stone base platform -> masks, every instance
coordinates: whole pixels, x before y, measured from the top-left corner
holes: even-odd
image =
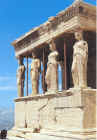
[[[9,134],[8,139],[10,140],[14,140],[14,139],[16,140],[20,138],[20,140],[24,139],[27,140],[96,140],[97,138],[97,133],[94,132],[96,131],[92,131],[90,132],[91,131],[84,133],[80,134],[78,133],[74,133],[66,131],[67,132],[63,131],[65,132],[55,132],[51,131],[53,132],[48,131],[50,132],[35,133],[25,133],[21,132],[21,133],[17,131],[18,132],[13,131],[13,132],[10,133],[9,131]]]
[[[89,130],[90,129],[78,132],[76,130],[75,133],[73,129],[73,131],[68,131],[70,130],[64,131],[66,130],[62,131],[63,130],[59,131],[43,130],[39,133],[30,133],[32,132],[28,129],[22,130],[24,129],[19,129],[15,130],[16,129],[9,131],[8,134],[8,139],[11,140],[15,139],[15,140],[19,138],[27,140],[96,140],[97,136],[97,130],[94,129],[93,131],[93,129]],[[13,139],[11,138],[12,136],[13,138]]]
[[[51,94],[39,95],[34,97],[28,96],[30,97],[24,97],[16,99],[15,100],[15,126],[12,130],[8,132],[9,137],[11,135],[28,139],[32,139],[34,135],[36,137],[35,140],[38,140],[37,137],[40,136],[40,138],[44,136],[48,136],[49,138],[48,140],[55,140],[55,137],[60,138],[59,140],[63,139],[61,138],[68,138],[67,140],[73,138],[71,139],[78,140],[86,140],[90,139],[92,140],[96,139],[96,131],[97,133],[96,126],[96,89],[92,89],[88,88],[89,89],[72,89],[58,93]],[[38,132],[36,135],[36,131]],[[50,137],[54,138],[50,139]]]

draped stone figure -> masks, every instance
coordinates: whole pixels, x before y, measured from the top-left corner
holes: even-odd
[[[57,63],[58,52],[57,52],[55,44],[53,40],[49,43],[49,45],[51,52],[48,57],[47,70],[45,78],[47,86],[47,90],[50,91],[57,91],[58,89],[58,61]]]
[[[19,58],[18,62],[19,60],[19,67],[17,71],[17,81],[18,95],[19,97],[23,97],[24,95],[24,88],[25,74],[25,67],[23,63],[23,59],[21,58]]]
[[[33,57],[31,65],[31,74],[30,72],[31,76],[32,88],[32,96],[39,94],[38,93],[39,80],[40,70],[40,61],[37,57],[36,59],[36,55],[33,53],[32,52],[32,57]]]
[[[75,32],[75,37],[77,41],[74,45],[73,48],[73,56],[72,71],[72,76],[73,80],[74,88],[87,88],[87,70],[88,54],[88,46],[87,42],[83,40],[83,36],[82,31],[78,31],[80,32]]]

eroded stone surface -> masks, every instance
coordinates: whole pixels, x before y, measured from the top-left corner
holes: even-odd
[[[35,95],[39,94],[38,93],[39,80],[39,76],[40,72],[39,73],[40,65],[40,60],[37,58],[36,57],[35,53],[32,53],[32,57],[33,57],[31,65],[31,73],[30,71],[32,85],[32,96]]]
[[[67,130],[73,129],[71,130],[79,129],[79,130],[84,128],[88,129],[89,128],[96,128],[96,90],[90,89],[83,89],[85,90],[79,89],[80,90],[75,89],[71,89],[64,93],[54,94],[43,95],[45,96],[28,97],[19,99],[16,100],[15,106],[16,105],[15,109],[16,114],[15,121],[15,126],[18,128],[23,127],[21,128],[25,128],[25,125],[27,128],[38,129],[48,129],[55,130],[58,128],[69,129]],[[27,127],[25,124],[26,121]]]
[[[88,53],[88,46],[87,42],[83,40],[83,36],[82,31],[78,30],[80,31],[75,32],[75,37],[77,41],[74,45],[73,48],[74,49],[73,53],[73,57],[72,70],[72,76],[73,80],[74,88],[80,88],[78,87],[83,88],[87,88],[87,69]]]
[[[48,56],[47,70],[45,80],[46,80],[47,88],[49,92],[52,91],[57,91],[58,89],[58,61],[57,63],[58,51],[57,52],[56,48],[55,44],[53,40],[52,39],[49,43],[49,45],[51,52]]]
[[[17,83],[18,95],[19,97],[23,97],[24,95],[24,88],[25,74],[25,67],[23,63],[23,59],[20,57],[18,61],[19,61],[19,66],[17,72]]]

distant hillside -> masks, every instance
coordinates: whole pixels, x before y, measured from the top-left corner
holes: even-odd
[[[13,127],[14,121],[14,110],[5,108],[1,107],[3,108],[0,108],[0,130],[5,129],[7,130]]]

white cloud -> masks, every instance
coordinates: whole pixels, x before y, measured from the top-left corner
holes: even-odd
[[[0,82],[12,80],[15,80],[17,78],[14,76],[0,76]]]
[[[17,90],[16,81],[16,76],[0,76],[0,91],[16,91]]]
[[[3,107],[1,108],[0,106],[0,130],[4,129],[8,129],[7,130],[13,126],[14,120],[14,110],[11,108],[7,108]]]

